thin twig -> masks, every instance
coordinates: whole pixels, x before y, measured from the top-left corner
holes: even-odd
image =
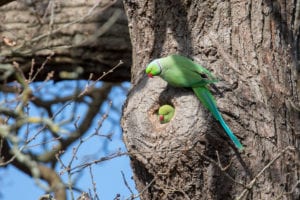
[[[123,171],[121,171],[122,177],[125,185],[130,192],[133,197],[134,194],[127,181],[126,180],[125,176]]]
[[[90,90],[90,88],[94,87],[97,82],[107,75],[111,73],[118,67],[123,64],[123,61],[121,60],[120,59],[119,63],[112,68],[108,71],[107,72],[103,72],[103,74],[98,78],[90,85],[86,86],[86,87],[78,96],[78,97],[82,97],[84,94]]]
[[[244,195],[246,195],[249,191],[254,185],[259,177],[276,161],[278,159],[287,151],[290,150],[288,151],[292,151],[296,150],[293,148],[295,147],[289,146],[284,149],[276,156],[261,170],[252,180],[248,185],[247,183],[247,188],[243,190],[241,194],[236,198],[236,200],[240,200],[242,199]]]
[[[125,199],[128,200],[132,200],[140,197],[150,186],[154,183],[157,178],[158,177],[154,177],[150,182],[150,183],[145,186],[141,191],[142,192],[140,192],[136,195],[132,196],[128,198]]]
[[[99,200],[99,198],[97,194],[96,181],[95,183],[94,178],[92,170],[92,166],[89,166],[89,170],[90,174],[93,187],[94,196],[93,199],[95,199]]]

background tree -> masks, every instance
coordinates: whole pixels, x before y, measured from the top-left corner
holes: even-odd
[[[25,75],[29,74],[31,68],[35,69],[40,67],[49,55],[54,58],[48,60],[47,67],[40,71],[34,81],[45,80],[49,73],[54,71],[52,79],[55,81],[69,79],[89,79],[92,73],[95,79],[115,66],[121,58],[124,63],[120,68],[116,69],[116,73],[112,73],[102,78],[111,82],[129,81],[130,77],[129,69],[131,62],[131,46],[128,32],[127,19],[125,15],[121,1],[52,1],[26,1],[14,2],[5,6],[0,8],[1,12],[1,34],[2,38],[1,53],[1,63],[10,63],[15,60],[20,64]],[[34,58],[34,66],[31,59]],[[74,72],[70,74],[64,72]]]
[[[129,95],[124,109],[122,122],[125,143],[130,154],[135,180],[143,199],[298,199],[300,195],[299,159],[299,92],[297,67],[298,63],[299,13],[299,1],[269,0],[247,1],[219,1],[177,0],[173,1],[124,0],[125,8],[128,18],[133,51],[133,63],[131,71],[131,81],[134,86]],[[193,58],[202,65],[210,69],[221,81],[216,84],[223,95],[217,97],[217,103],[225,119],[246,148],[243,153],[237,152],[218,123],[199,102],[190,90],[170,87],[160,78],[148,79],[144,73],[145,66],[154,58],[166,56],[173,53],[177,53]],[[175,106],[175,115],[172,121],[165,125],[161,125],[157,117],[157,109],[166,102]]]

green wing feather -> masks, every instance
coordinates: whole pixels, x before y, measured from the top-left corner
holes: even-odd
[[[171,85],[178,87],[200,87],[217,81],[217,80],[207,69],[187,58],[182,56],[176,55],[171,55],[164,58],[159,59],[158,61],[159,63],[162,67],[162,73],[159,75],[164,79]]]
[[[241,151],[243,150],[243,146],[242,145],[238,139],[233,133],[224,120],[216,105],[215,99],[214,98],[210,92],[206,87],[199,87],[197,88],[192,88],[194,92],[198,98],[202,103],[213,115],[220,123],[224,129],[227,134],[233,142],[237,148]]]

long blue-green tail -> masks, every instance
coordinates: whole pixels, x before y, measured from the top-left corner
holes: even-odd
[[[194,91],[196,95],[202,103],[213,115],[220,123],[224,129],[227,134],[239,150],[243,150],[243,146],[238,139],[233,133],[224,120],[216,105],[215,99],[214,98],[210,92],[206,87],[196,87],[198,88],[193,88],[193,92]]]

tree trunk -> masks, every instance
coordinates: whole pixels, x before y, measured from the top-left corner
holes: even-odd
[[[42,67],[35,81],[45,80],[51,71],[55,72],[52,79],[56,81],[63,79],[89,79],[91,74],[93,74],[92,79],[96,79],[114,67],[121,59],[124,64],[116,69],[114,73],[110,73],[101,80],[120,82],[130,80],[131,52],[131,47],[128,30],[128,24],[121,0],[84,1],[78,0],[52,1],[46,0],[42,1],[38,0],[32,1],[23,1],[13,2],[0,8],[0,38],[0,63],[11,65],[13,61],[18,62],[25,75],[29,76],[31,69],[35,70],[33,74]],[[1,77],[1,82],[13,80],[13,76]]]
[[[132,82],[133,86],[123,110],[122,126],[124,131],[124,140],[131,156],[131,162],[134,172],[134,178],[142,199],[298,199],[300,195],[300,166],[299,141],[300,121],[298,96],[296,62],[298,43],[294,42],[298,36],[299,16],[296,2],[283,0],[227,1],[169,0],[165,1],[137,0],[124,0],[125,8],[128,17],[133,50]],[[241,154],[237,151],[218,123],[200,103],[191,90],[171,87],[158,77],[149,80],[144,74],[145,66],[153,59],[174,53],[181,54],[194,59],[200,64],[212,71],[220,80],[216,85],[221,92],[222,96],[215,95],[218,106],[225,120],[246,148]],[[158,107],[166,103],[173,104],[176,110],[174,118],[168,124],[160,125],[157,115]]]

